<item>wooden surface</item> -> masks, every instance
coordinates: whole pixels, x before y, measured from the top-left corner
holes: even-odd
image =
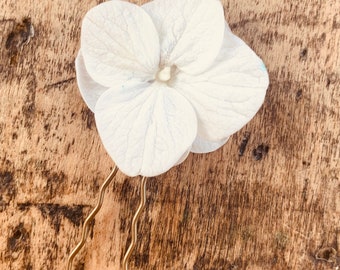
[[[231,29],[249,44],[262,58],[268,67],[271,82],[263,107],[249,124],[233,136],[223,148],[211,154],[201,155],[191,154],[183,164],[156,178],[149,179],[147,185],[147,206],[141,217],[139,241],[130,263],[133,269],[340,269],[340,171],[340,111],[340,2],[336,0],[283,0],[223,0],[225,11]],[[100,186],[114,164],[104,150],[97,133],[93,116],[82,100],[76,86],[74,60],[79,46],[80,22],[86,11],[101,1],[59,0],[1,0],[0,5],[0,269],[65,269],[68,254],[80,239],[82,222],[95,204]],[[139,199],[139,178],[130,179],[119,173],[106,194],[104,206],[91,228],[91,239],[76,260],[76,269],[119,269],[123,255],[129,244],[130,223]],[[23,45],[29,36],[29,29],[22,22],[25,17],[30,18],[36,33],[28,45]],[[239,148],[246,131],[251,134],[243,156],[239,157]]]

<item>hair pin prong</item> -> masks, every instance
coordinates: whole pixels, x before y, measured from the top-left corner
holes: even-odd
[[[123,268],[124,270],[128,270],[128,261],[136,245],[137,241],[137,223],[140,216],[145,206],[146,200],[146,182],[147,178],[143,177],[141,181],[140,188],[140,203],[138,208],[133,218],[131,226],[131,233],[132,239],[129,247],[125,254],[123,261]]]
[[[113,170],[112,170],[110,174],[104,182],[101,187],[100,190],[99,198],[95,207],[86,219],[83,225],[82,236],[81,240],[73,250],[68,257],[67,270],[71,270],[72,268],[73,261],[75,257],[83,247],[88,236],[90,225],[94,218],[101,208],[103,203],[105,191],[107,187],[111,182],[114,178],[118,170],[117,166],[115,166]]]

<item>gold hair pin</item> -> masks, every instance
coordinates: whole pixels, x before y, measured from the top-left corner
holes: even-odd
[[[85,244],[87,237],[88,237],[90,225],[96,215],[100,210],[102,206],[106,189],[110,183],[111,183],[115,176],[118,171],[118,167],[117,169],[116,165],[102,185],[100,189],[99,198],[96,207],[94,208],[86,219],[84,223],[82,232],[82,236],[81,240],[73,250],[68,257],[67,270],[71,270],[72,268],[73,261],[75,257],[79,252]],[[141,213],[145,206],[146,200],[146,182],[147,178],[143,177],[141,181],[140,190],[140,203],[138,208],[133,218],[131,226],[131,234],[132,238],[131,243],[128,249],[125,254],[123,261],[123,269],[128,270],[128,261],[134,248],[135,248],[137,241],[137,223]]]
[[[190,0],[154,0],[139,7],[127,1],[116,0],[102,3],[89,10],[83,19],[81,34],[81,46],[76,59],[77,80],[80,92],[85,102],[94,114],[98,133],[105,148],[119,169],[130,177],[141,176],[140,204],[133,218],[131,228],[132,241],[124,257],[123,268],[128,270],[128,261],[137,241],[137,222],[145,203],[145,189],[146,177],[153,177],[164,173],[183,162],[190,153],[207,153],[212,152],[223,146],[231,135],[243,127],[256,113],[262,105],[269,82],[268,73],[263,62],[242,40],[232,33],[225,20],[223,6],[219,0],[194,1]],[[83,246],[89,230],[89,224],[101,207],[106,187],[112,180],[117,170],[116,167],[101,187],[98,204],[86,220],[83,227],[82,239],[69,257],[68,269],[72,269],[72,262],[75,256]]]

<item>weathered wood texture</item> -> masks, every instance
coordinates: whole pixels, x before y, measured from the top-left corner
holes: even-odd
[[[222,149],[207,155],[190,155],[184,163],[161,176],[147,180],[147,206],[141,218],[139,243],[131,259],[130,269],[339,269],[340,238],[339,163],[340,155],[340,91],[340,1],[336,0],[283,0],[224,0],[225,14],[232,30],[247,42],[263,59],[269,70],[271,83],[264,105],[254,119],[238,133],[234,135]],[[65,269],[67,256],[80,238],[82,222],[95,204],[100,186],[114,164],[104,150],[97,133],[93,116],[80,97],[75,80],[74,60],[79,46],[80,24],[85,12],[100,1],[60,0],[49,1],[33,0],[1,0],[0,9],[0,269]],[[113,185],[109,187],[104,205],[92,228],[91,239],[76,260],[76,269],[119,269],[123,254],[128,246],[130,223],[139,199],[139,178],[130,179],[119,173]],[[26,17],[30,17],[35,29],[35,35],[29,44],[20,49],[15,48],[20,39],[7,40],[11,32],[20,30],[17,25]],[[251,132],[249,142],[242,157],[237,154],[245,132]],[[262,144],[269,147],[269,152],[256,160],[252,151]],[[316,258],[317,251],[326,247],[319,255],[330,262]],[[332,254],[332,247],[338,254]]]

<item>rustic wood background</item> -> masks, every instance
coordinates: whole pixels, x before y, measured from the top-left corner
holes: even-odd
[[[141,218],[139,241],[130,263],[132,269],[340,269],[340,145],[340,0],[283,0],[223,0],[225,14],[232,30],[248,43],[262,58],[268,67],[271,83],[263,107],[249,124],[233,136],[223,148],[211,154],[201,155],[191,154],[184,163],[165,174],[147,181],[147,206]],[[79,45],[80,25],[85,12],[101,1],[66,0],[0,0],[0,269],[65,269],[68,254],[80,239],[82,223],[95,204],[100,186],[114,164],[105,152],[97,133],[93,115],[82,101],[76,85],[74,62]],[[107,192],[104,205],[91,229],[91,239],[76,259],[75,269],[119,269],[123,255],[129,244],[130,223],[139,200],[139,178],[130,179],[119,173]],[[239,156],[239,147],[248,132],[250,137],[243,156]],[[36,35],[25,45],[28,38],[30,19]]]

